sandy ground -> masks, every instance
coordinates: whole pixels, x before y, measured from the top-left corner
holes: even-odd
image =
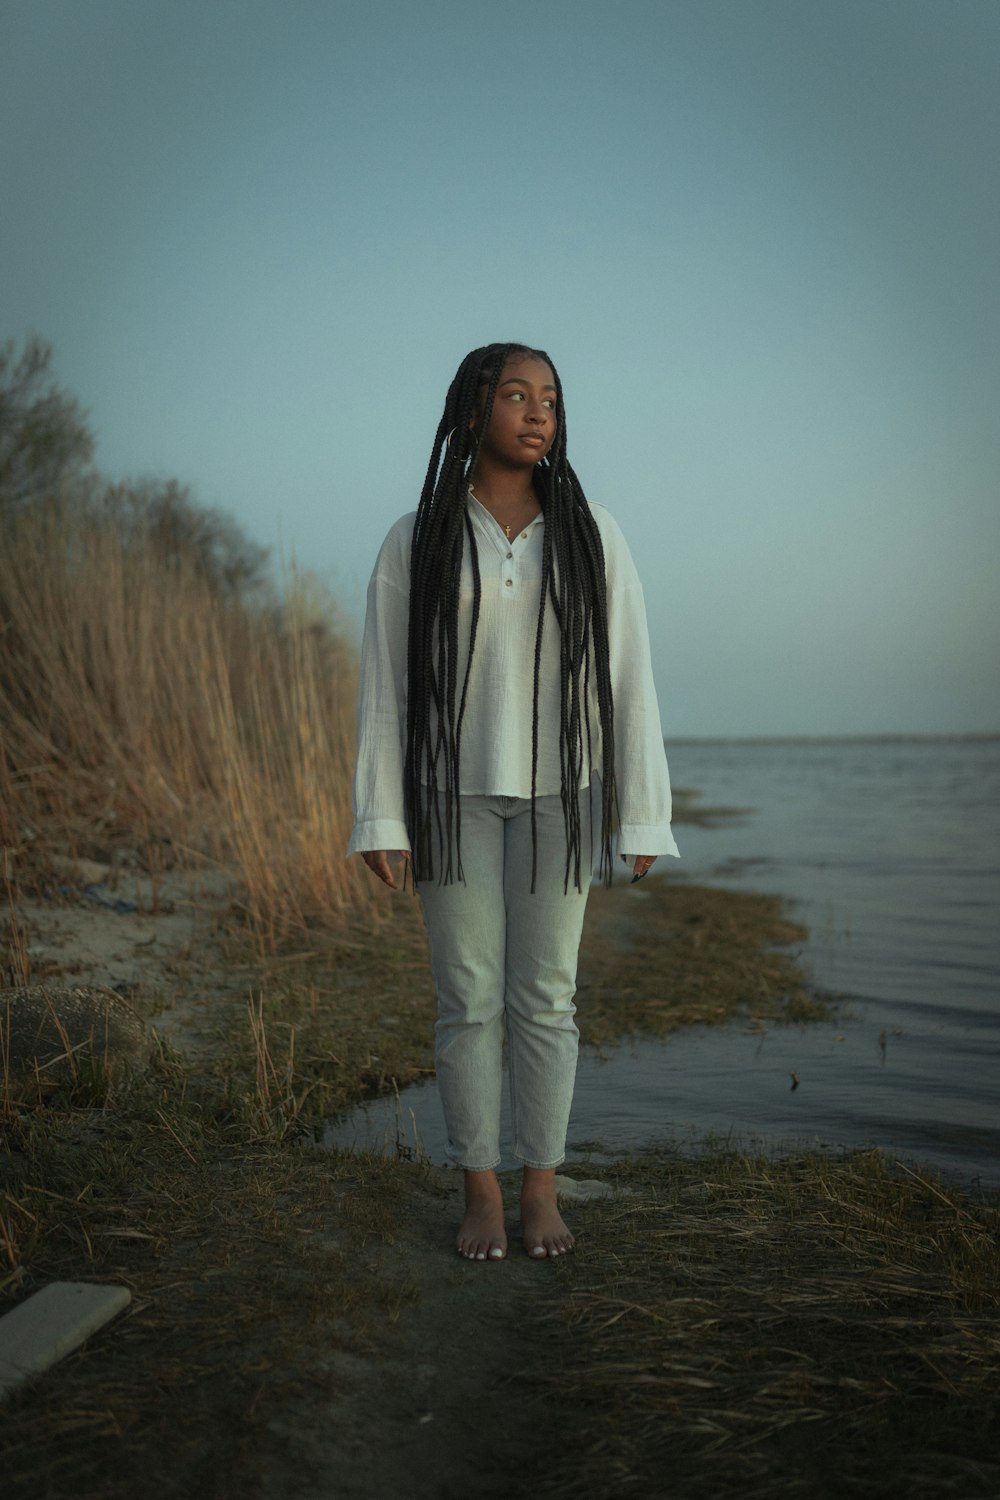
[[[229,881],[216,872],[168,872],[156,878],[86,860],[64,858],[57,866],[59,885],[48,900],[19,897],[16,912],[26,931],[32,983],[64,987],[87,986],[111,989],[128,1002],[143,1022],[193,1059],[213,1045],[205,1002],[247,991],[255,972],[252,967],[236,965],[226,952],[220,936],[220,921],[229,902]]]

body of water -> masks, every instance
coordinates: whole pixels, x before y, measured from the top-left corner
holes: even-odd
[[[906,1164],[925,1164],[968,1185],[1000,1186],[1000,739],[686,742],[667,746],[674,785],[698,789],[704,804],[746,807],[747,814],[716,827],[677,826],[683,861],[670,867],[692,881],[779,894],[810,932],[801,957],[817,988],[837,999],[834,1021],[752,1030],[745,1023],[688,1031],[665,1040],[625,1044],[604,1059],[582,1052],[570,1135],[570,1155],[631,1150],[655,1139],[684,1147],[710,1134],[771,1150],[806,1145],[832,1150],[873,1145]],[[432,1084],[405,1091],[399,1106],[379,1100],[329,1130],[328,1140],[357,1146],[417,1134],[431,1158],[445,1159],[437,1093]]]

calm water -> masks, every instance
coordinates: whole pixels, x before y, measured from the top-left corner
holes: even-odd
[[[817,988],[839,997],[835,1022],[751,1031],[743,1025],[688,1032],[665,1041],[622,1046],[605,1059],[582,1054],[569,1143],[571,1154],[584,1155],[596,1143],[612,1154],[656,1139],[692,1145],[709,1132],[775,1149],[805,1144],[831,1149],[876,1144],[898,1160],[927,1164],[967,1183],[1000,1186],[1000,740],[946,741],[711,742],[667,745],[674,784],[701,790],[703,803],[752,809],[738,820],[709,830],[679,824],[680,870],[690,880],[780,894],[811,932],[801,954]],[[403,1092],[400,1111],[381,1100],[329,1131],[337,1144],[365,1144],[417,1134],[430,1157],[443,1161],[443,1137],[435,1088],[429,1085]]]

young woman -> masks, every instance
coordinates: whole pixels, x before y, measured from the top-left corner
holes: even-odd
[[[640,880],[660,854],[678,854],[670,830],[670,792],[640,584],[622,534],[607,510],[588,503],[566,456],[566,426],[559,378],[547,354],[519,344],[492,344],[469,353],[449,388],[418,508],[392,526],[370,581],[361,664],[353,830],[348,853],[359,852],[374,874],[394,889],[393,850],[409,862],[423,907],[437,992],[436,1065],[451,1157],[464,1171],[466,1210],[456,1247],[467,1259],[502,1259],[508,1252],[498,1166],[502,1047],[506,1034],[514,1155],[523,1165],[520,1208],[524,1248],[534,1258],[565,1254],[575,1243],[556,1206],[555,1169],[563,1159],[579,1042],[573,1001],[580,936],[593,866],[610,882],[614,844]]]

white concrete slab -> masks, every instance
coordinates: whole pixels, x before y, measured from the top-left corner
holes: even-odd
[[[123,1286],[85,1283],[55,1282],[44,1288],[0,1318],[0,1399],[17,1385],[40,1374],[76,1348],[130,1303],[131,1293]]]

